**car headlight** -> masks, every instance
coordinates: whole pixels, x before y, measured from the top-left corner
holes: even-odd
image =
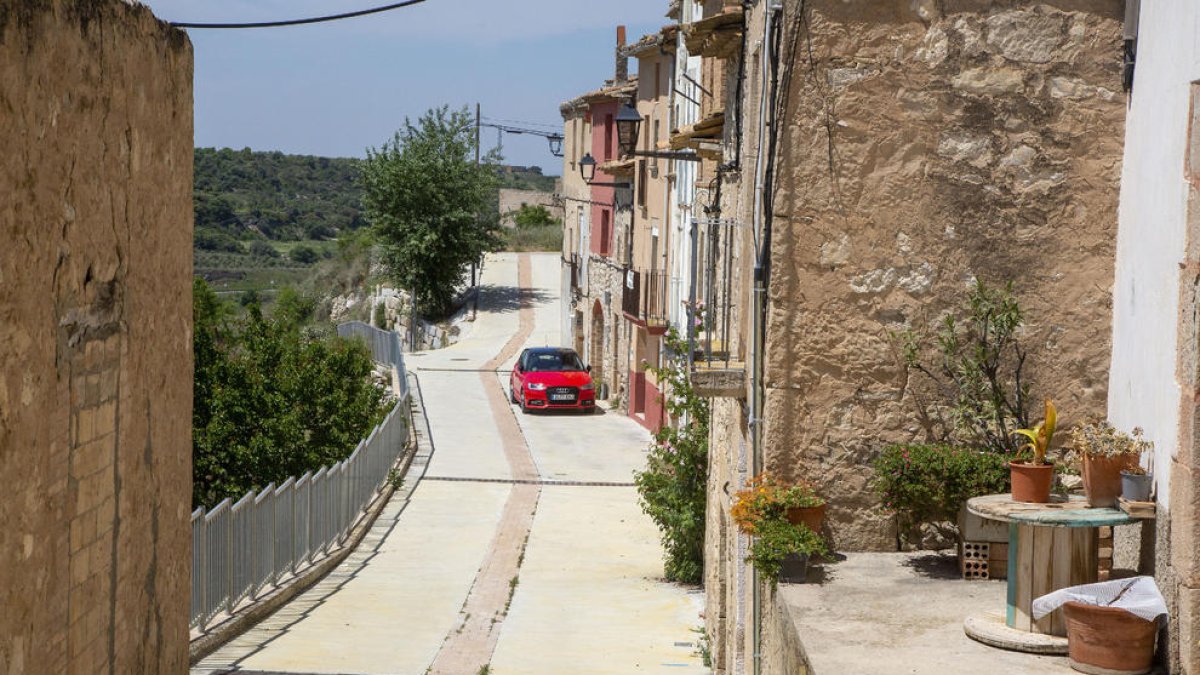
[[[545,383],[529,383],[527,386],[528,389],[532,391],[543,391],[547,388]]]
[[[585,391],[590,391],[594,389],[594,387],[593,383],[587,383],[580,386],[580,390]]]

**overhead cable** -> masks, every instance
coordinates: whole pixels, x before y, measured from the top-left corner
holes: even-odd
[[[326,22],[363,16],[383,12],[415,5],[427,0],[406,0],[404,1],[382,6],[340,14],[289,20],[241,23],[170,22],[171,26],[177,28],[220,29],[258,28],[281,27]]]

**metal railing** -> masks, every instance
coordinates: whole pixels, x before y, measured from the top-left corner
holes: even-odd
[[[198,508],[192,514],[192,565],[191,626],[202,629],[212,624],[213,620],[284,585],[340,546],[381,490],[407,442],[410,431],[405,410],[408,404],[408,385],[399,335],[359,322],[338,325],[339,336],[365,338],[375,361],[395,367],[402,395],[386,417],[344,461],[287,480],[245,495],[235,503],[228,498],[210,509]]]
[[[648,327],[665,327],[669,321],[668,290],[669,278],[665,272],[658,270],[637,270],[625,267],[622,300],[622,311],[630,318]]]

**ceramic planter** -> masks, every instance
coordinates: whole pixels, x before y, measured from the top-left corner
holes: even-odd
[[[1089,507],[1116,507],[1121,493],[1121,471],[1137,463],[1137,454],[1125,454],[1111,457],[1084,455],[1082,465],[1084,486]]]
[[[809,556],[805,554],[791,553],[786,556],[782,562],[778,581],[785,583],[805,583],[806,581]]]
[[[1153,483],[1153,477],[1148,474],[1133,474],[1122,471],[1121,475],[1122,491],[1122,497],[1129,501],[1137,501],[1146,502],[1150,501],[1150,494]]]
[[[804,524],[815,533],[819,534],[822,530],[823,522],[825,516],[827,504],[820,504],[822,505],[811,507],[796,507],[788,508],[786,514],[788,521],[792,524]]]
[[[1074,670],[1099,675],[1141,675],[1150,671],[1157,632],[1157,623],[1145,620],[1123,609],[1111,607],[1095,606],[1072,601],[1063,605],[1068,636],[1070,665]]]
[[[1042,503],[1048,503],[1054,475],[1054,466],[1050,464],[1037,464],[1018,462],[1010,462],[1010,468],[1012,497],[1015,502]]]

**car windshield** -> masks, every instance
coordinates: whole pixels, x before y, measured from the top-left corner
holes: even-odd
[[[576,353],[572,352],[544,352],[540,353],[533,353],[528,356],[528,371],[533,372],[578,371],[584,371],[584,366]]]

